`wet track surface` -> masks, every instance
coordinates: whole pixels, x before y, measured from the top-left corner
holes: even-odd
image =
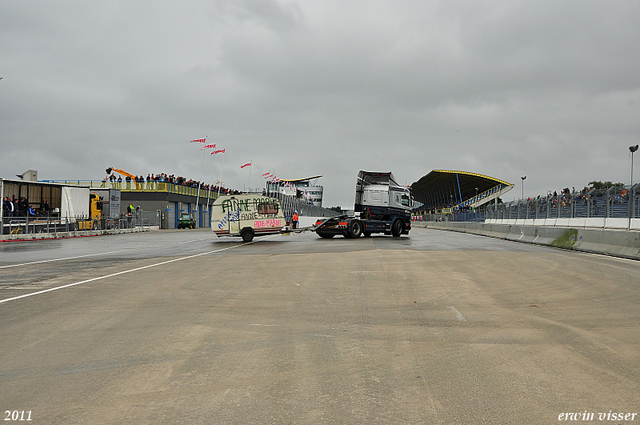
[[[640,266],[638,262],[436,230],[414,229],[409,236],[324,240],[311,233],[257,238],[247,245],[235,238],[218,239],[206,230],[185,230],[57,240],[0,243],[0,399],[3,411],[30,410],[33,423],[150,423],[304,423],[434,423],[438,424],[553,423],[563,413],[637,413],[640,400]]]
[[[276,246],[280,254],[327,252],[374,249],[402,249],[443,251],[456,250],[538,251],[544,248],[472,235],[464,235],[441,231],[428,231],[424,229],[414,229],[409,236],[393,238],[376,234],[369,238],[348,239],[338,236],[330,240],[321,239],[311,232],[296,234],[256,238],[253,243],[245,244],[238,238],[228,237],[218,238],[209,231],[172,230],[157,232],[78,238],[0,243],[0,267],[40,261],[59,261],[63,259],[96,259],[102,261],[117,259],[135,259],[185,255],[213,250],[232,245],[244,245],[241,254],[261,254],[268,253]],[[428,232],[428,237],[423,236]]]

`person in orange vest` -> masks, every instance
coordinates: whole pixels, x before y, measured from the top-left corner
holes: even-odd
[[[299,219],[297,211],[295,211],[292,217],[292,221],[293,229],[296,229],[298,224],[298,219]]]

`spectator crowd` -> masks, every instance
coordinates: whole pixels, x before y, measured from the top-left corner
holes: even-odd
[[[49,204],[45,198],[43,198],[38,208],[34,208],[27,200],[24,196],[17,199],[15,195],[11,197],[5,196],[2,203],[3,213],[3,217],[32,217],[47,216],[50,212],[50,208]]]
[[[114,173],[110,173],[105,181],[109,181],[115,187],[123,188],[121,183],[125,184],[124,188],[130,188],[132,183],[139,189],[155,189],[157,183],[168,183],[188,187],[196,188],[200,187],[201,190],[214,192],[222,194],[239,194],[239,191],[213,185],[191,179],[187,179],[181,176],[169,175],[165,173],[155,174],[148,174],[146,178],[143,175],[134,177],[126,176],[124,180],[121,176],[116,177]]]

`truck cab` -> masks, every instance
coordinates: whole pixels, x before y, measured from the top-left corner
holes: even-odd
[[[361,235],[370,236],[374,233],[382,233],[396,237],[409,233],[411,229],[411,215],[412,201],[410,188],[399,185],[391,172],[377,172],[359,171],[356,183],[356,192],[354,208],[354,217],[342,216],[319,221],[316,228],[316,233],[323,238],[331,238],[337,234],[341,234],[349,238],[356,238]]]

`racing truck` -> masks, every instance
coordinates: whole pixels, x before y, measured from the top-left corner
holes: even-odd
[[[410,188],[399,185],[391,172],[370,172],[361,170],[358,174],[356,185],[356,190],[354,210],[354,216],[342,215],[325,219],[320,219],[316,222],[315,233],[322,238],[331,238],[337,235],[342,235],[347,238],[357,238],[362,235],[368,237],[375,233],[381,233],[395,237],[399,237],[403,234],[408,234],[411,229],[411,213],[412,201]]]

